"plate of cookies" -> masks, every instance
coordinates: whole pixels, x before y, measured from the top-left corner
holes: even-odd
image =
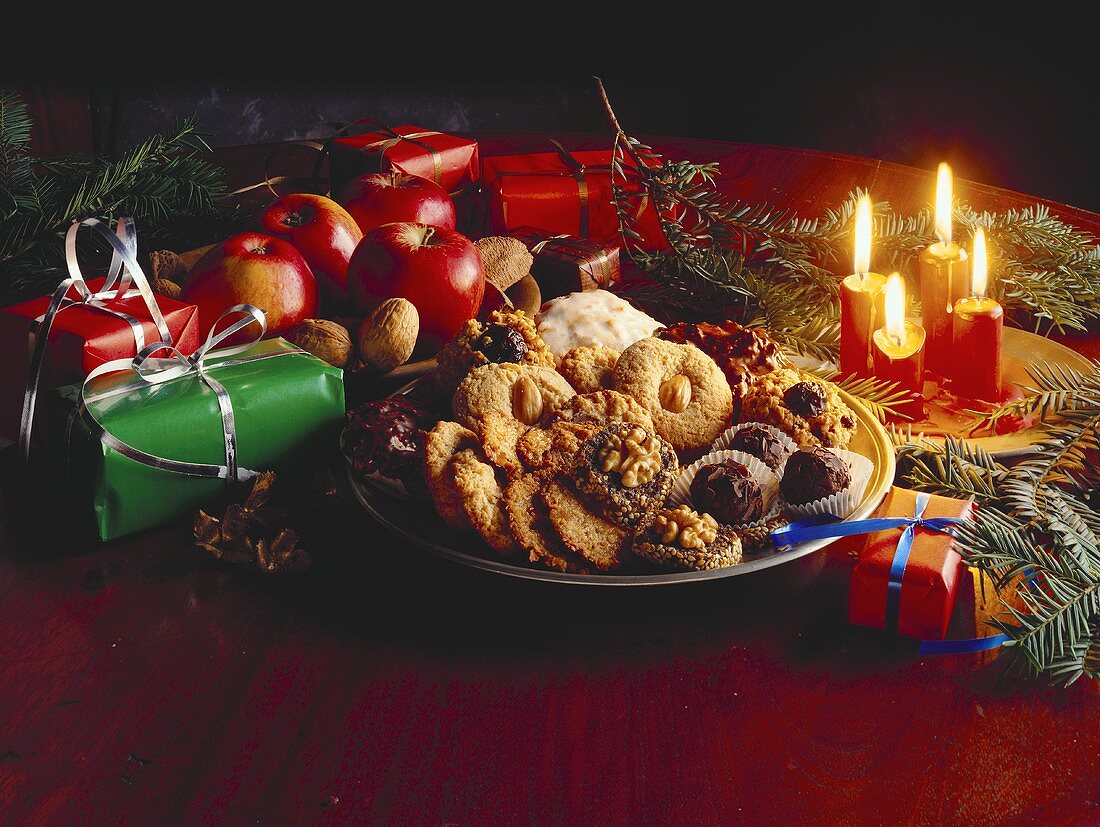
[[[833,384],[793,368],[766,334],[734,324],[681,323],[665,326],[610,291],[595,290],[565,295],[544,304],[535,317],[507,308],[470,322],[438,354],[436,369],[392,395],[351,410],[341,441],[350,479],[360,504],[379,522],[415,546],[462,564],[523,578],[595,585],[654,585],[727,577],[778,565],[824,548],[829,539],[777,549],[770,533],[798,518],[830,514],[842,519],[863,519],[882,501],[894,478],[894,453],[887,432],[868,409]]]

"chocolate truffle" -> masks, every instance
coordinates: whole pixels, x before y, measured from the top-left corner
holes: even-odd
[[[719,462],[704,465],[699,469],[690,486],[690,497],[696,510],[710,514],[721,523],[738,526],[754,523],[762,519],[765,510],[762,491],[746,466],[731,459],[726,459]]]
[[[728,447],[733,450],[741,451],[759,459],[767,465],[770,469],[775,470],[781,465],[787,454],[784,444],[769,430],[765,427],[757,424],[750,424],[737,430],[731,439]]]
[[[819,446],[810,449],[798,451],[791,455],[787,461],[780,485],[781,490],[788,503],[795,505],[805,505],[844,490],[852,483],[849,468],[836,454],[825,448]]]
[[[825,410],[827,403],[827,395],[825,389],[820,383],[805,381],[791,386],[784,395],[784,404],[791,411],[797,415],[806,418],[812,418],[820,416]]]

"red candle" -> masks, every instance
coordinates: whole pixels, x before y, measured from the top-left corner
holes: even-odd
[[[844,375],[871,376],[873,366],[871,354],[873,333],[884,321],[883,291],[886,281],[885,276],[870,272],[871,246],[871,200],[867,194],[860,198],[856,212],[855,237],[854,274],[844,278],[840,287],[841,326],[840,349],[840,370]]]
[[[925,249],[920,256],[920,285],[922,318],[927,337],[927,362],[929,370],[940,376],[949,376],[952,362],[952,316],[955,303],[969,294],[969,262],[965,248],[952,242],[952,213],[953,205],[951,172],[948,164],[940,164],[937,179],[935,214],[936,234],[939,240]]]
[[[958,396],[995,402],[1000,399],[1002,386],[1001,367],[1003,328],[1003,308],[993,299],[985,296],[987,277],[986,244],[984,232],[980,229],[976,232],[974,242],[972,295],[956,302],[953,309],[952,388]]]
[[[904,319],[905,305],[904,283],[899,274],[895,273],[890,276],[885,289],[885,323],[883,327],[875,331],[873,338],[873,365],[875,378],[894,383],[913,394],[911,399],[895,406],[900,415],[915,421],[924,418],[924,401],[923,394],[926,334],[923,328]]]

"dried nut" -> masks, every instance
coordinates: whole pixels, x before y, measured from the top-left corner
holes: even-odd
[[[170,250],[157,250],[149,253],[150,273],[151,277],[155,282],[164,279],[175,282],[180,280],[187,272],[187,267],[181,256]]]
[[[166,278],[158,278],[153,285],[153,292],[159,295],[174,299],[178,299],[182,293],[182,289],[179,284]]]
[[[662,468],[661,449],[660,440],[642,428],[636,427],[624,434],[611,434],[606,443],[600,450],[598,456],[600,470],[606,473],[616,472],[620,474],[622,487],[634,488],[649,482],[655,478]]]
[[[687,408],[691,400],[692,394],[691,382],[688,377],[682,374],[678,374],[663,382],[659,390],[659,401],[663,408],[674,413],[681,413]]]
[[[675,509],[666,509],[659,512],[655,518],[654,527],[664,544],[676,544],[682,548],[703,548],[716,539],[718,525],[715,519],[708,514],[699,514],[686,505],[681,505]]]
[[[384,301],[361,324],[358,337],[359,353],[365,365],[374,370],[386,373],[407,362],[415,348],[419,332],[419,316],[416,307],[405,298],[392,298]]]
[[[304,321],[287,333],[286,338],[301,349],[334,366],[342,368],[347,364],[352,354],[353,348],[350,336],[346,328],[336,322],[322,319],[310,319]]]
[[[526,425],[534,425],[542,416],[544,409],[544,402],[541,392],[538,387],[530,377],[523,376],[512,387],[512,404],[514,417]]]

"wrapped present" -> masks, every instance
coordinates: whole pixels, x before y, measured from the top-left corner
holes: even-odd
[[[0,436],[19,440],[24,461],[29,454],[39,392],[79,381],[99,365],[112,360],[134,357],[148,342],[164,341],[190,352],[199,346],[199,328],[196,307],[154,294],[136,259],[136,237],[131,219],[121,219],[115,231],[94,218],[70,225],[65,242],[69,275],[50,296],[41,297],[0,310],[0,400]],[[88,227],[111,245],[112,259],[106,278],[85,280],[76,257],[76,235],[81,226]]]
[[[543,301],[573,292],[609,288],[621,279],[620,260],[620,249],[617,244],[601,243],[565,234],[553,235],[529,228],[514,231],[514,236],[526,245],[534,257],[531,273],[539,284]]]
[[[510,235],[521,228],[533,228],[549,234],[568,234],[602,243],[617,243],[619,236],[618,216],[612,202],[611,179],[612,150],[567,151],[553,141],[556,151],[522,155],[487,157],[482,160],[482,181],[486,199],[489,228],[496,235]],[[628,175],[622,185],[632,197],[632,206],[636,213],[634,228],[641,236],[640,246],[649,249],[664,249],[667,245],[654,208],[640,191],[635,176]]]
[[[204,344],[190,356],[151,344],[134,359],[108,362],[93,371],[82,385],[58,389],[51,398],[48,413],[51,428],[66,436],[51,443],[56,479],[64,485],[66,501],[73,503],[82,521],[93,523],[101,540],[110,540],[181,518],[193,517],[197,508],[213,506],[231,486],[263,470],[294,471],[308,467],[323,447],[334,445],[345,411],[342,372],[279,338],[217,348],[251,324],[250,333],[263,327],[263,312],[243,304],[228,311]],[[239,321],[222,329],[229,314],[243,315]],[[163,349],[171,358],[152,358]]]

